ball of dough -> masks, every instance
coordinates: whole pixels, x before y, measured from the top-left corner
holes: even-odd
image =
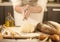
[[[34,27],[31,23],[27,23],[23,24],[21,28],[21,32],[25,33],[29,33],[34,32],[35,28]]]

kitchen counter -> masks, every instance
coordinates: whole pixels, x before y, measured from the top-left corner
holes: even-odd
[[[32,40],[22,39],[4,39],[0,40],[0,42],[38,42],[40,41],[36,39]]]
[[[60,3],[49,3],[48,2],[47,7],[60,7]]]
[[[5,3],[0,3],[0,6],[12,6],[11,2],[3,2]]]
[[[58,3],[49,3],[48,2],[47,7],[60,7],[60,4]],[[5,3],[0,3],[0,6],[12,6],[11,2],[3,2]]]

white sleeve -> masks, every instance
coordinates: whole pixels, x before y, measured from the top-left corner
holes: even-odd
[[[44,11],[45,8],[46,9],[47,0],[38,0],[37,5],[42,7]]]
[[[17,5],[21,5],[21,0],[11,0],[13,6],[14,4],[14,6]]]

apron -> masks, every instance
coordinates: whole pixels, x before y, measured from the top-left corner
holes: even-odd
[[[30,13],[30,15],[27,20],[23,21],[23,14],[21,13],[19,13],[15,11],[14,12],[15,24],[16,26],[20,26],[26,23],[30,23],[35,26],[39,23],[42,23],[44,13],[43,15],[43,11],[40,13]],[[37,2],[36,1],[32,1],[32,2],[29,0],[22,0],[22,5],[21,3],[22,6],[27,4],[27,3],[32,6],[36,6],[37,4]],[[32,3],[34,4],[30,4],[30,2]]]

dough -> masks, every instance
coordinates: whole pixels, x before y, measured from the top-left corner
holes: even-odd
[[[22,25],[21,28],[21,32],[26,33],[34,32],[35,28],[34,27],[31,23],[26,23]]]

